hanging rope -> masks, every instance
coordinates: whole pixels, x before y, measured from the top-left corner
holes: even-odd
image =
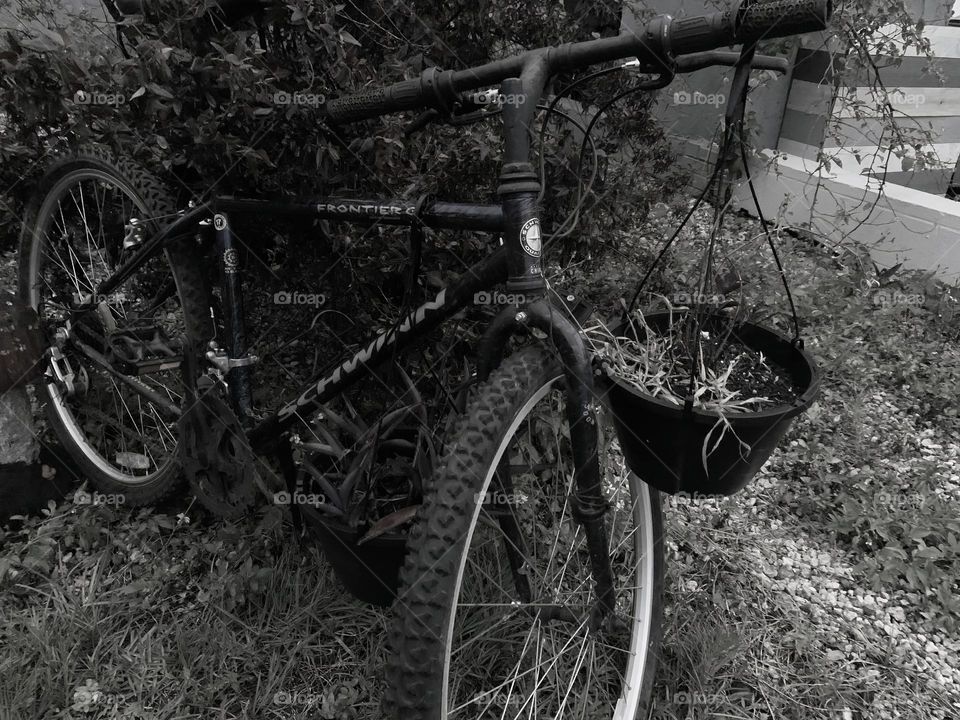
[[[740,146],[741,158],[754,204],[756,210],[766,237],[767,243],[771,251],[790,306],[794,328],[793,344],[799,348],[803,349],[803,341],[801,337],[799,318],[783,265],[773,241],[768,222],[763,214],[758,197],[749,168],[745,142],[741,139]]]
[[[770,233],[769,224],[763,214],[748,164],[744,126],[746,103],[749,90],[749,79],[755,48],[744,48],[738,61],[731,89],[731,100],[725,112],[723,134],[716,163],[707,183],[677,228],[663,246],[644,274],[624,311],[623,320],[627,321],[637,301],[653,272],[659,265],[681,232],[712,189],[716,190],[713,225],[703,257],[702,270],[698,284],[699,297],[705,297],[713,276],[716,248],[727,210],[726,205],[724,177],[728,164],[733,158],[732,150],[735,141],[739,147],[739,158],[742,163],[752,198],[788,300],[794,328],[793,345],[802,348],[799,318],[783,265]],[[693,326],[686,331],[690,373],[683,413],[688,418],[692,414],[697,372],[703,350],[700,332],[715,312],[704,304],[696,303],[692,312]],[[734,328],[732,323],[716,350],[717,353],[733,332]]]

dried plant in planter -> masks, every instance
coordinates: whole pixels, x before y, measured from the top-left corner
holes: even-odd
[[[616,326],[595,325],[584,332],[601,366],[600,386],[610,410],[627,466],[647,483],[667,493],[688,492],[729,495],[743,489],[774,450],[796,416],[805,411],[817,396],[820,377],[813,359],[804,350],[796,310],[785,272],[749,176],[743,126],[753,49],[742,52],[732,84],[731,102],[727,105],[723,136],[714,172],[671,236],[666,240],[638,283]],[[792,339],[726,312],[726,302],[716,306],[697,304],[679,311],[668,302],[666,312],[639,314],[631,313],[653,272],[664,262],[669,250],[708,193],[715,189],[714,218],[700,259],[695,287],[696,298],[725,297],[726,289],[718,270],[727,258],[721,231],[728,206],[724,175],[739,143],[741,159],[768,244],[780,275],[793,318],[794,334]],[[741,273],[733,266],[734,289],[742,285]]]
[[[694,312],[672,312],[665,332],[650,326],[641,312],[629,316],[629,333],[616,334],[601,321],[585,329],[586,335],[599,359],[618,377],[641,392],[682,406],[688,396],[692,396],[695,407],[725,413],[757,411],[790,402],[796,395],[790,379],[769,362],[764,355],[741,342],[734,332],[735,318],[716,314],[698,322]]]

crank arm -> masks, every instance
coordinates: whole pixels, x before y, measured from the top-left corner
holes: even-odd
[[[74,337],[70,339],[76,349],[100,366],[109,374],[128,386],[154,404],[167,417],[172,420],[178,419],[182,414],[181,409],[167,398],[139,381],[116,370],[102,354]]]

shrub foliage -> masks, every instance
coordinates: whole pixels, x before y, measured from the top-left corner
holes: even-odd
[[[147,18],[125,20],[119,25],[107,14],[80,16],[64,12],[59,0],[19,0],[15,12],[24,22],[0,41],[0,118],[4,125],[0,179],[13,206],[4,215],[0,244],[9,248],[32,176],[57,147],[91,141],[105,144],[155,170],[162,170],[184,201],[208,196],[215,185],[217,192],[257,195],[314,196],[345,187],[367,194],[415,196],[425,192],[458,199],[491,199],[496,180],[500,130],[492,120],[465,128],[435,127],[408,137],[402,132],[409,117],[396,116],[331,131],[320,124],[317,104],[327,98],[363,87],[414,77],[426,67],[463,68],[526,48],[619,31],[616,4],[590,2],[535,6],[515,0],[436,2],[327,2],[323,0],[290,0],[258,15],[227,23],[209,11],[210,3],[165,0],[150,4]],[[646,209],[649,178],[667,167],[667,157],[645,112],[648,101],[638,95],[615,110],[596,132],[601,169],[598,190],[578,228],[580,239]],[[546,144],[549,209],[559,218],[574,204],[580,143],[570,123],[550,123]],[[580,112],[623,85],[623,77],[594,83],[572,108]],[[626,163],[609,160],[629,137],[637,148]],[[579,247],[573,236],[565,240],[566,256]]]

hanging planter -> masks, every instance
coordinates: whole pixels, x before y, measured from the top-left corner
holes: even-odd
[[[808,352],[778,333],[716,311],[698,313],[689,310],[645,314],[640,322],[625,320],[599,334],[591,333],[601,369],[601,391],[610,410],[627,466],[644,481],[668,494],[731,495],[744,487],[767,460],[796,417],[812,404],[819,392],[819,372]],[[670,359],[686,353],[694,360],[679,370]],[[712,355],[712,371],[703,359],[703,354]],[[690,352],[692,343],[702,344],[697,352]],[[693,372],[695,381],[687,384],[688,371]]]
[[[795,419],[813,403],[819,392],[820,376],[812,357],[802,349],[800,323],[784,268],[757,198],[750,175],[743,128],[745,102],[753,49],[742,52],[725,118],[724,133],[713,174],[673,234],[668,238],[640,281],[620,321],[610,327],[591,328],[586,334],[599,364],[599,388],[612,416],[627,466],[644,481],[668,494],[731,495],[744,487],[764,464]],[[737,282],[726,290],[717,271],[721,263],[733,264],[721,231],[728,207],[725,171],[734,158],[737,143],[743,171],[751,189],[760,223],[784,288],[793,321],[793,340],[724,310],[731,307],[741,310],[745,296],[730,298],[729,291],[743,287],[738,269],[730,267]],[[719,304],[697,304],[676,308],[667,301],[668,311],[633,314],[633,308],[651,276],[712,188],[716,190],[712,227],[701,261],[694,298],[718,298]]]

